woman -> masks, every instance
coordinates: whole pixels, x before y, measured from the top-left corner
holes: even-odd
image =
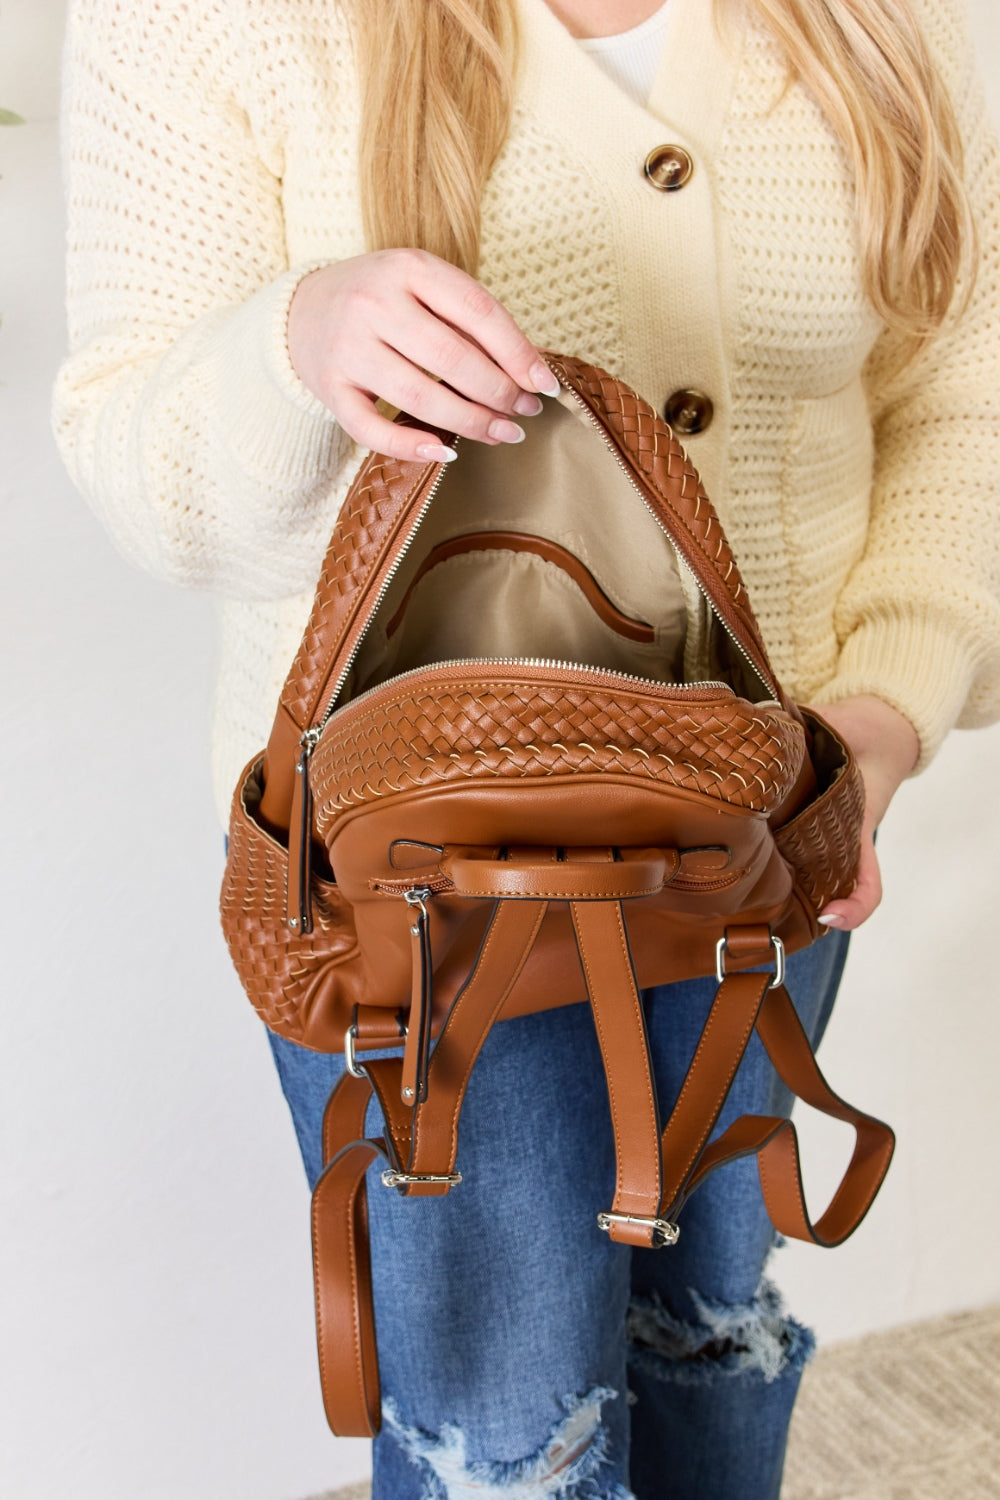
[[[833,1005],[847,938],[880,899],[872,834],[901,780],[931,757],[949,727],[997,718],[1000,686],[996,407],[1000,174],[953,0],[524,0],[292,0],[281,4],[75,1],[68,54],[71,355],[59,379],[56,423],[68,465],[127,553],[160,574],[225,599],[215,755],[221,815],[241,766],[264,741],[334,517],[363,451],[446,459],[433,431],[391,427],[376,397],[475,442],[517,442],[551,386],[538,349],[560,348],[615,371],[671,416],[724,518],[780,677],[797,698],[817,703],[857,750],[869,807],[858,888],[823,915],[836,934],[791,961],[791,987],[815,1042]],[[788,1421],[811,1337],[783,1313],[761,1271],[772,1240],[752,1169],[719,1173],[690,1203],[680,1244],[667,1254],[620,1250],[591,1228],[613,1168],[599,1057],[583,1006],[495,1027],[473,1078],[462,1122],[463,1191],[430,1203],[371,1192],[385,1426],[375,1446],[375,1497],[513,1495],[772,1500],[778,1494]],[[674,1097],[714,987],[706,980],[648,994],[648,1022],[663,1102]],[[343,1063],[272,1041],[311,1178],[319,1171],[319,1114]],[[782,1093],[752,1050],[724,1117],[782,1107]]]

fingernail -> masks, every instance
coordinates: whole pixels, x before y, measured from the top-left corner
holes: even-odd
[[[843,925],[844,918],[840,915],[836,913],[824,913],[819,915],[817,919],[820,924],[832,927],[839,927]]]
[[[505,420],[495,420],[490,425],[488,429],[489,436],[499,442],[512,443],[519,443],[524,441],[526,435],[523,429],[515,423]]]
[[[528,417],[539,415],[543,408],[543,403],[539,397],[530,393],[522,393],[514,403],[514,410],[520,415]]]
[[[532,365],[529,373],[531,379],[537,390],[546,395],[554,397],[560,393],[561,386],[553,373],[544,362],[540,361]]]
[[[426,444],[418,446],[416,450],[417,456],[422,459],[434,462],[449,463],[457,459],[458,455],[455,449],[443,445]]]

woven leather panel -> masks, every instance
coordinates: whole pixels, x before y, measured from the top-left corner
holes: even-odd
[[[231,815],[229,852],[220,900],[221,924],[235,966],[249,998],[264,1023],[292,1040],[303,1040],[308,1019],[310,994],[322,969],[348,961],[357,949],[352,909],[332,884],[312,880],[314,930],[305,936],[289,931],[286,920],[287,852],[266,835],[248,815],[242,792],[252,804],[258,791],[252,772],[237,791]]]
[[[331,720],[312,759],[311,775],[317,831],[324,840],[340,811],[418,787],[485,777],[514,780],[572,773],[625,773],[702,793],[721,803],[767,814],[790,790],[805,751],[802,728],[782,714],[755,709],[741,699],[683,702],[555,683],[464,681],[420,687],[419,680],[367,700],[363,712],[346,711]]]
[[[775,842],[781,854],[793,868],[798,885],[817,914],[831,901],[844,897],[853,890],[856,880],[864,806],[864,789],[860,770],[854,761],[822,795],[815,799],[791,822],[774,833]]]
[[[624,450],[637,473],[660,499],[670,531],[679,542],[685,533],[703,560],[703,566],[694,568],[701,581],[709,585],[717,576],[760,663],[773,678],[762,638],[735,559],[716,512],[691,461],[663,419],[629,387],[600,369],[569,357],[548,354],[549,362],[567,384],[580,394]],[[691,561],[691,548],[684,549]]]
[[[407,463],[373,454],[362,467],[340,513],[324,560],[310,617],[300,646],[283,689],[281,703],[302,730],[319,715],[317,703],[364,592],[365,585],[377,571],[396,524],[404,514],[408,504],[434,469],[434,465]]]

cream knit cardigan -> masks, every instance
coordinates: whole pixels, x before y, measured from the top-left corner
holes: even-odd
[[[972,726],[1000,717],[1000,169],[964,36],[961,0],[913,0],[957,102],[985,253],[973,306],[902,380],[885,376],[893,346],[861,290],[850,174],[839,144],[803,87],[785,90],[780,55],[758,22],[742,20],[726,45],[713,29],[711,0],[674,0],[673,31],[646,110],[630,102],[537,0],[522,0],[523,54],[513,129],[486,191],[481,277],[537,343],[587,358],[621,375],[658,407],[676,389],[695,386],[713,398],[715,421],[688,444],[738,555],[777,671],[794,695],[823,704],[860,692],[878,694],[912,719],[928,759],[954,722]],[[215,781],[222,817],[241,766],[265,741],[282,680],[298,642],[329,531],[361,455],[292,371],[284,338],[289,298],[307,269],[364,251],[355,173],[359,97],[344,22],[335,0],[73,0],[68,40],[64,135],[68,189],[70,354],[56,386],[56,430],[68,468],[126,554],[155,573],[221,597],[222,647],[215,729]],[[696,163],[688,186],[664,195],[645,181],[641,165],[652,146],[681,143]]]

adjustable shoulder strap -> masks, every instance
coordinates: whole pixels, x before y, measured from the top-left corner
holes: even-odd
[[[607,1077],[617,1162],[614,1202],[598,1223],[619,1243],[656,1248],[674,1243],[679,1232],[674,1221],[687,1198],[719,1165],[756,1152],[767,1209],[780,1232],[827,1246],[839,1244],[857,1227],[878,1191],[892,1156],[894,1137],[889,1127],[835,1096],[818,1067],[788,994],[769,973],[734,973],[722,980],[670,1119],[661,1133],[643,1015],[622,914],[622,893],[594,896],[594,861],[579,865],[578,884],[587,896],[569,901]],[[388,1164],[387,1182],[409,1196],[441,1195],[457,1182],[458,1119],[473,1064],[530,951],[547,907],[539,885],[552,869],[525,864],[523,896],[509,888],[498,902],[472,975],[453,1005],[429,1064],[427,1098],[409,1110],[402,1101],[403,1058],[369,1062],[363,1079],[346,1076],[332,1097],[323,1132],[328,1165],[315,1190],[313,1205],[314,1262],[321,1376],[328,1420],[339,1435],[372,1435],[379,1427],[379,1394],[365,1192],[365,1171],[380,1154]],[[743,1116],[709,1146],[708,1142],[755,1026],[782,1079],[806,1103],[856,1128],[855,1154],[825,1214],[813,1225],[805,1206],[795,1128],[786,1118]],[[767,926],[728,929],[727,942],[744,963],[764,962],[773,950]],[[364,1114],[373,1091],[382,1106],[387,1129],[382,1139],[364,1138]],[[487,860],[468,877],[488,881],[493,868]],[[609,885],[621,867],[597,862]],[[627,885],[637,874],[626,870],[617,876]]]
[[[894,1134],[888,1125],[848,1104],[830,1088],[820,1069],[786,988],[772,984],[765,992],[755,1026],[780,1077],[799,1099],[824,1113],[854,1127],[857,1136],[851,1161],[825,1212],[814,1224],[806,1208],[796,1128],[786,1117],[742,1116],[703,1152],[685,1188],[685,1198],[718,1166],[754,1152],[757,1156],[761,1185],[769,1216],[781,1234],[829,1248],[841,1244],[854,1232],[871,1206],[888,1169],[894,1149]]]
[[[362,1077],[345,1074],[332,1095],[324,1121],[324,1158],[328,1163],[314,1190],[312,1209],[313,1255],[320,1375],[326,1414],[331,1429],[340,1436],[374,1436],[380,1428],[380,1399],[368,1229],[366,1171],[380,1155],[387,1162],[387,1182],[406,1196],[442,1195],[460,1179],[455,1172],[460,1111],[474,1062],[532,947],[547,906],[545,900],[499,901],[470,978],[453,1004],[430,1061],[426,1100],[409,1109],[402,1104],[403,1058],[396,1057],[365,1063]],[[373,1094],[377,1094],[387,1126],[384,1138],[364,1138],[365,1112]]]
[[[844,1102],[826,1083],[786,990],[768,973],[733,973],[722,979],[670,1119],[658,1140],[655,1087],[651,1078],[645,1025],[629,951],[620,901],[573,901],[571,910],[607,1077],[617,1156],[616,1192],[611,1210],[599,1216],[601,1225],[619,1243],[650,1247],[672,1244],[678,1233],[675,1221],[684,1203],[709,1174],[728,1161],[756,1152],[767,1211],[781,1233],[828,1247],[842,1243],[860,1224],[883,1181],[893,1154],[894,1134],[886,1124]],[[714,1143],[707,1145],[755,1026],[782,1080],[807,1104],[854,1127],[857,1136],[853,1156],[827,1210],[815,1225],[806,1210],[795,1126],[785,1117],[742,1116]],[[727,946],[747,964],[768,962],[774,951],[770,931],[764,924],[727,929]]]
[[[782,1234],[828,1247],[842,1243],[857,1228],[873,1202],[891,1162],[896,1137],[888,1125],[848,1104],[832,1091],[823,1076],[787,991],[770,973],[734,973],[722,980],[683,1086],[663,1136],[663,1195],[659,1216],[671,1222],[697,1187],[721,1164],[756,1152],[764,1200],[773,1223]],[[711,1144],[706,1146],[754,1027],[759,1034],[780,1077],[803,1102],[855,1128],[855,1152],[826,1211],[815,1225],[806,1210],[795,1126],[785,1117],[742,1116]],[[767,963],[774,947],[766,925],[727,928],[727,946],[737,950],[745,963]]]
[[[332,1094],[324,1119],[324,1144],[348,1142],[332,1153],[311,1200],[315,1305],[321,1385],[328,1423],[340,1435],[374,1435],[379,1426],[380,1390],[373,1306],[365,1170],[385,1150],[384,1142],[364,1140],[365,1114],[373,1091],[370,1080],[346,1074]]]

